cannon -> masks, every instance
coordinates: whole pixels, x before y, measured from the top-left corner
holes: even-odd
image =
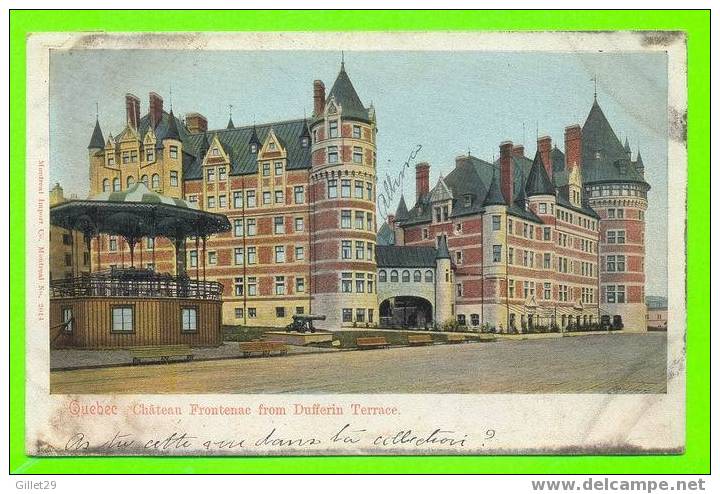
[[[296,331],[302,333],[309,331],[312,333],[316,332],[313,326],[313,322],[318,320],[322,321],[326,319],[326,315],[299,314],[296,314],[292,316],[293,321],[285,327],[287,331]]]

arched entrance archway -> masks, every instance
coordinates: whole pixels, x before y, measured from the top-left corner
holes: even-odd
[[[421,297],[407,296],[399,296],[384,300],[380,305],[379,309],[381,325],[386,327],[407,328],[429,328],[432,324],[432,304],[427,300]]]

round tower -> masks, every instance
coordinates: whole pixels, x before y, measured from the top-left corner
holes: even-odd
[[[440,328],[445,323],[454,319],[454,302],[453,279],[452,264],[446,238],[443,234],[440,238],[437,250],[436,259],[436,284],[435,317],[435,322]]]
[[[327,98],[322,80],[314,82],[314,112],[310,127],[312,138],[312,165],[310,183],[312,207],[311,218],[311,276],[312,312],[326,316],[326,320],[317,327],[329,329],[372,326],[378,323],[377,281],[375,256],[376,232],[375,204],[376,128],[374,109],[363,106],[343,66]]]
[[[596,100],[582,130],[582,164],[583,184],[588,204],[599,214],[599,245],[598,254],[601,316],[609,316],[612,323],[615,316],[621,316],[625,331],[646,331],[645,274],[644,269],[645,247],[645,212],[648,206],[647,193],[650,187],[645,181],[642,160],[632,161],[628,146],[623,146],[613,131]]]

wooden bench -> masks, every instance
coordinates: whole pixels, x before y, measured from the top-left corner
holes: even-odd
[[[139,363],[144,359],[160,360],[163,363],[169,363],[171,358],[176,357],[182,357],[189,361],[193,361],[193,354],[189,345],[160,345],[156,346],[143,346],[130,348],[134,366]]]
[[[465,343],[468,341],[465,335],[461,334],[447,334],[446,337],[446,342],[449,343]]]
[[[433,340],[431,335],[427,334],[420,335],[408,335],[408,344],[411,346],[416,346],[429,345],[433,344]]]
[[[250,341],[248,342],[239,342],[239,347],[244,357],[248,357],[254,354],[258,354],[264,357],[267,357],[275,355],[287,355],[287,344],[280,341]]]
[[[356,346],[361,349],[378,348],[387,348],[389,345],[384,337],[379,336],[377,337],[360,337],[356,339]]]

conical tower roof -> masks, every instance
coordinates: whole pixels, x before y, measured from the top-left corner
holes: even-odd
[[[163,140],[168,139],[180,140],[180,135],[178,129],[176,120],[173,113],[172,108],[169,114],[168,124],[168,128]]]
[[[404,199],[404,195],[401,194],[401,197],[396,211],[395,216],[396,221],[401,221],[408,218],[409,214],[408,209],[406,203]]]
[[[636,167],[642,167],[644,166],[640,151],[639,149],[638,149],[636,161],[635,160]]]
[[[497,179],[497,174],[493,166],[493,173],[491,181],[488,190],[483,203],[484,206],[499,205],[505,205],[506,203],[501,191],[499,182]]]
[[[341,65],[340,71],[331,89],[327,99],[329,101],[334,98],[337,103],[342,106],[342,111],[344,117],[357,118],[362,120],[369,121],[369,113],[362,103],[350,79],[345,70],[344,61]]]
[[[525,191],[528,197],[539,195],[555,195],[555,189],[551,181],[543,164],[541,154],[538,149],[525,184]]]
[[[628,156],[631,154],[631,150],[628,138],[627,137],[625,138],[624,149]]]
[[[437,250],[436,259],[450,259],[450,255],[446,238],[443,234],[440,239]]]
[[[103,149],[105,146],[105,142],[98,119],[96,119],[94,130],[92,134],[90,142],[87,149]]]
[[[256,145],[258,149],[260,148],[262,144],[261,143],[258,137],[255,124],[252,128],[252,133],[250,137],[249,144],[251,147],[254,143]]]
[[[226,129],[234,129],[235,127],[232,118],[232,116],[230,116],[227,125]]]

